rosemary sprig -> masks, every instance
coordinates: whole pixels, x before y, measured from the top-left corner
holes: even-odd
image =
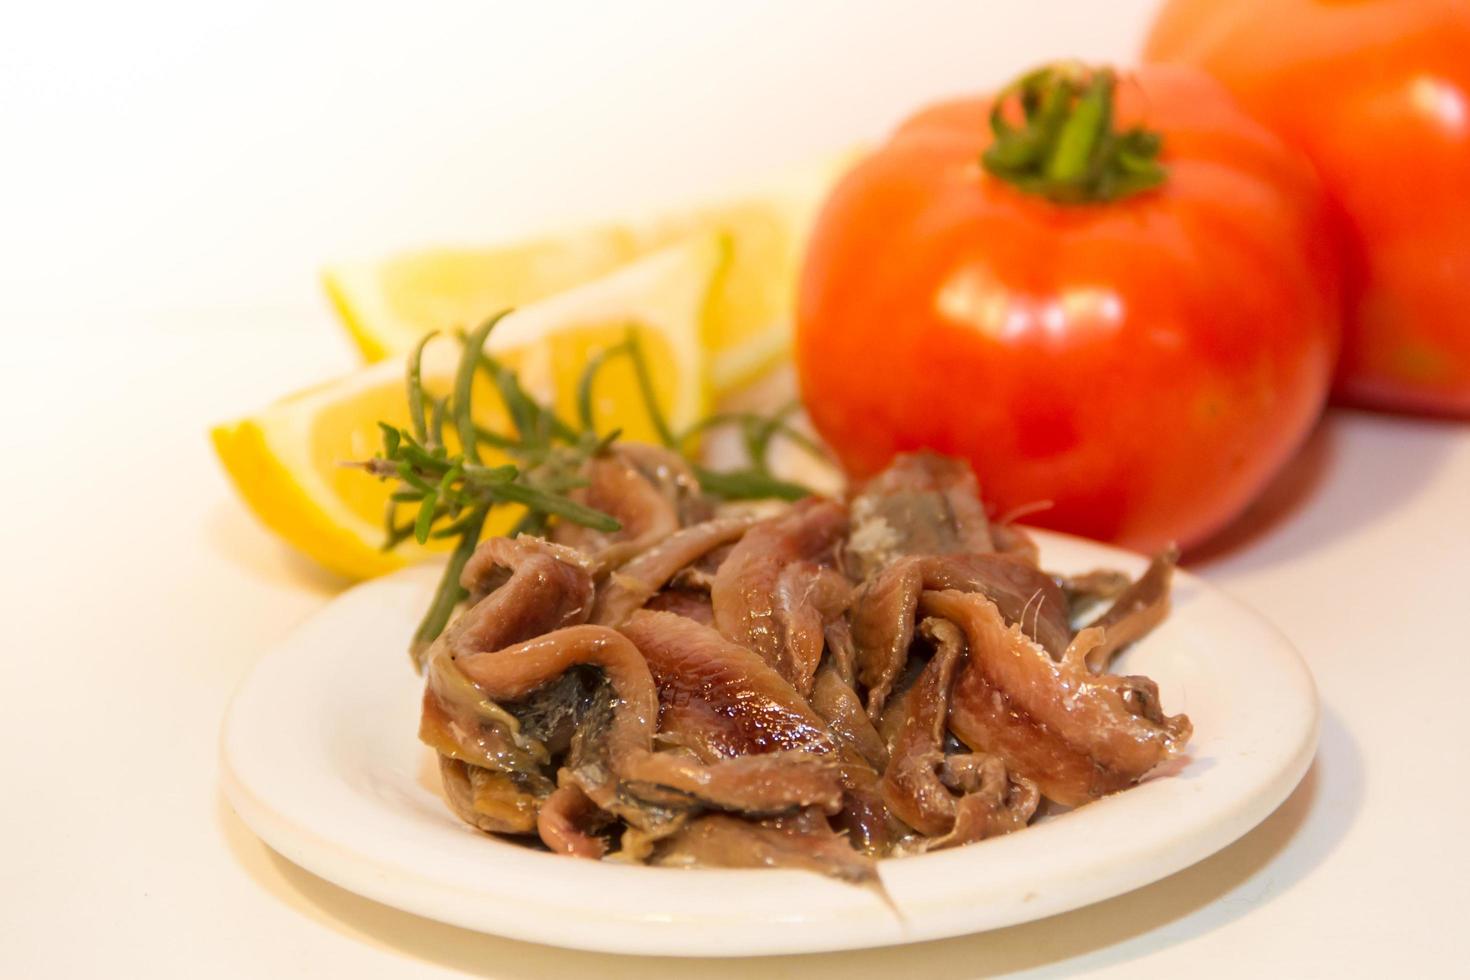
[[[792,401],[771,415],[748,412],[730,412],[713,414],[689,427],[677,439],[684,446],[703,434],[721,427],[738,428],[749,463],[744,468],[726,471],[715,471],[695,465],[694,469],[706,492],[728,499],[758,499],[773,498],[795,500],[812,494],[810,488],[777,477],[770,469],[769,456],[776,439],[784,439],[824,461],[828,459],[826,450],[787,421],[799,406]]]
[[[380,422],[382,452],[359,466],[381,479],[395,481],[385,513],[385,551],[411,538],[422,544],[432,539],[458,539],[430,605],[413,638],[410,655],[421,668],[423,654],[445,626],[466,594],[458,579],[479,540],[489,513],[497,506],[516,505],[526,509],[518,529],[543,533],[552,517],[611,533],[621,528],[616,518],[568,498],[586,458],[605,447],[596,438],[584,438],[527,395],[512,371],[484,353],[482,348],[503,313],[490,318],[462,339],[464,346],[451,393],[437,398],[425,390],[422,378],[422,354],[433,334],[426,335],[409,355],[406,381],[410,426],[404,429]],[[476,373],[483,370],[503,401],[516,429],[516,438],[494,434],[476,424],[473,401]],[[511,463],[495,466],[484,464],[481,444],[511,458]],[[451,454],[445,439],[446,427],[452,428],[459,450]],[[411,520],[401,521],[399,514],[404,507],[415,508]]]
[[[643,406],[655,432],[664,445],[686,457],[706,493],[728,500],[771,499],[795,500],[812,494],[810,488],[778,478],[770,469],[770,451],[776,439],[781,438],[824,460],[828,458],[825,450],[787,421],[799,406],[791,402],[769,416],[748,412],[732,412],[712,414],[676,434],[657,403],[650,374],[637,332],[630,327],[623,342],[601,352],[590,361],[578,387],[577,398],[579,420],[587,431],[593,430],[593,387],[597,374],[605,364],[620,356],[630,358]],[[694,457],[693,450],[701,436],[712,430],[728,426],[739,427],[748,460],[747,467],[729,471],[715,471],[702,466]]]
[[[693,468],[704,492],[729,500],[779,499],[793,501],[812,495],[812,491],[803,485],[781,479],[760,468],[751,467],[727,471],[718,471],[695,465]]]
[[[459,582],[464,567],[478,542],[490,506],[475,506],[469,519],[459,531],[459,540],[451,554],[447,565],[430,605],[412,639],[410,651],[416,665],[421,671],[423,654],[442,632],[465,593]]]
[[[386,510],[384,551],[409,540],[457,539],[430,606],[413,637],[410,655],[421,670],[424,653],[445,628],[466,593],[458,581],[493,509],[510,504],[525,509],[510,534],[545,534],[556,519],[611,533],[622,527],[613,516],[574,500],[570,493],[583,486],[586,461],[608,450],[621,432],[597,433],[594,408],[595,385],[603,367],[622,356],[630,361],[644,408],[661,443],[688,458],[705,492],[724,499],[801,498],[811,491],[774,475],[769,468],[768,453],[776,439],[783,439],[821,456],[824,450],[788,423],[794,404],[770,416],[748,413],[715,414],[678,433],[673,430],[658,404],[637,331],[630,326],[623,341],[590,358],[576,388],[576,426],[526,392],[515,372],[482,349],[504,311],[460,338],[464,346],[450,393],[436,397],[425,389],[422,377],[422,354],[433,334],[426,335],[409,355],[406,380],[410,427],[402,428],[380,422],[383,450],[372,459],[357,465],[378,478],[395,482]],[[734,471],[715,471],[699,465],[690,457],[701,436],[722,426],[738,426],[749,463]],[[499,434],[476,424],[473,400],[477,373],[486,377],[503,404],[515,434]],[[512,460],[508,464],[488,466],[481,455],[482,446]],[[451,453],[445,439],[446,428],[455,436],[459,451]],[[413,508],[412,519],[400,520],[400,509]]]

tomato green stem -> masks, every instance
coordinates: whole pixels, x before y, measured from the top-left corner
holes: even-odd
[[[1108,67],[1089,71],[1073,64],[1048,65],[1024,75],[998,94],[989,119],[994,139],[981,158],[986,172],[1027,192],[1061,204],[1089,204],[1113,201],[1160,186],[1167,174],[1157,159],[1163,144],[1160,134],[1138,127],[1120,132],[1114,128],[1113,111],[1117,77]],[[1018,102],[1023,124],[1016,127],[1007,115]]]

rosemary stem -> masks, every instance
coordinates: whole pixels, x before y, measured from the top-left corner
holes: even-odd
[[[447,624],[455,608],[466,594],[459,581],[465,565],[476,548],[490,505],[479,505],[471,513],[437,588],[432,601],[413,637],[410,652],[416,669],[422,672],[425,653]]]
[[[678,442],[658,404],[647,365],[642,352],[642,348],[635,329],[630,326],[627,336],[626,345],[633,364],[636,379],[645,408],[660,440],[666,447],[678,450]]]
[[[428,431],[425,412],[425,395],[422,384],[421,371],[422,354],[429,341],[436,335],[437,331],[431,331],[422,336],[408,358],[407,375],[408,405],[415,438],[422,443],[427,441]]]
[[[478,435],[471,411],[474,372],[485,342],[493,328],[506,313],[502,312],[484,321],[465,341],[466,349],[459,363],[455,381],[453,400],[456,429],[461,443],[461,452],[469,463],[480,463],[477,440]]]

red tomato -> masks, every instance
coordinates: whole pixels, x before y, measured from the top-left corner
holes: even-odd
[[[803,270],[798,307],[797,359],[804,401],[816,426],[853,473],[871,474],[899,451],[926,447],[970,459],[989,504],[999,513],[1047,504],[1027,521],[1147,550],[1197,542],[1237,514],[1297,448],[1322,408],[1336,352],[1339,316],[1336,252],[1320,187],[1308,164],[1238,108],[1216,81],[1189,69],[1150,67],[1119,83],[1114,117],[1125,125],[1142,121],[1162,134],[1165,177],[1160,187],[1117,199],[1063,205],[982,170],[981,156],[993,143],[988,99],[953,101],[921,111],[838,184],[817,220]]]
[[[1251,112],[1309,155],[1348,218],[1347,323],[1335,390],[1341,399],[1367,406],[1470,417],[1470,0],[1174,0],[1166,6],[1147,45],[1147,57],[1202,66],[1225,82]]]

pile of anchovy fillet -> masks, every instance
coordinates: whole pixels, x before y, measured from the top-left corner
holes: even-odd
[[[482,831],[540,842],[554,853],[670,866],[801,867],[858,883],[873,882],[875,859],[955,846],[1025,828],[1041,809],[1074,807],[1127,787],[1181,751],[1192,733],[1188,717],[1165,715],[1152,680],[1108,672],[1114,654],[1152,629],[1167,613],[1173,555],[1159,556],[1136,582],[1109,570],[1065,578],[1041,571],[1036,547],[1022,529],[988,520],[968,465],[931,454],[906,455],[842,500],[811,497],[793,503],[715,504],[680,457],[658,447],[620,443],[588,461],[580,501],[615,517],[622,529],[610,534],[563,522],[541,537],[492,538],[481,543],[462,572],[467,604],[428,650],[420,738],[439,753],[445,797],[459,817]]]

